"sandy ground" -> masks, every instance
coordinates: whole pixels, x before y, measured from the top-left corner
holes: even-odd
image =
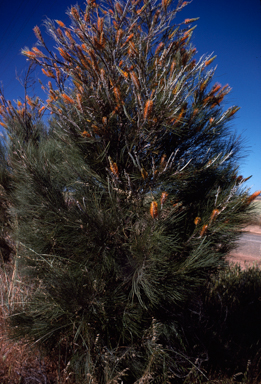
[[[257,265],[261,266],[261,262],[260,257],[253,256],[242,254],[239,249],[239,251],[235,251],[230,254],[229,259],[230,262],[240,264],[241,268],[244,269],[253,265]],[[252,225],[245,228],[244,232],[252,233],[253,234],[260,235],[261,237],[261,227],[257,225]]]

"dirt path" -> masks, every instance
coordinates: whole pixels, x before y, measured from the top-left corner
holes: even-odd
[[[242,235],[242,240],[241,244],[238,248],[231,252],[229,259],[230,262],[240,264],[241,268],[244,269],[252,265],[256,264],[261,266],[261,227],[257,225],[252,225],[247,227],[244,231]]]

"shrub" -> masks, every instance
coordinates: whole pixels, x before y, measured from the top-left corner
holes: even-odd
[[[227,253],[234,247],[241,228],[248,222],[251,209],[250,203],[260,192],[250,196],[242,187],[244,180],[237,172],[241,142],[229,131],[228,124],[238,109],[235,105],[223,111],[222,100],[230,90],[229,85],[211,84],[215,71],[210,67],[215,57],[209,56],[195,60],[196,49],[190,43],[194,18],[177,25],[172,21],[187,3],[179,1],[176,8],[172,1],[136,1],[96,3],[90,0],[84,11],[74,6],[70,9],[71,27],[66,27],[62,21],[47,21],[45,25],[57,44],[56,53],[49,50],[38,27],[34,28],[40,46],[22,51],[34,63],[38,64],[50,81],[43,87],[49,96],[44,104],[37,98],[27,97],[15,107],[1,95],[1,114],[10,138],[8,157],[12,180],[12,210],[14,235],[19,245],[18,260],[21,268],[33,284],[33,293],[23,309],[12,315],[10,319],[12,337],[24,337],[56,354],[60,353],[77,381],[84,383],[111,383],[172,382],[186,375],[201,357],[187,349],[186,331],[182,324],[186,307],[191,311],[198,298],[198,292],[210,277],[225,266]],[[52,115],[46,130],[43,125],[42,116],[46,108]]]

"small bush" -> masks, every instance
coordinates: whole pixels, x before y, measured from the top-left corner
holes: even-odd
[[[197,350],[198,355],[202,360],[204,369],[209,372],[221,372],[230,376],[240,373],[246,380],[246,374],[249,380],[260,380],[261,356],[261,270],[254,266],[244,271],[237,265],[235,266],[230,266],[224,271],[220,272],[219,276],[212,278],[195,305],[194,308],[184,320],[183,325],[191,352]],[[205,362],[203,358],[205,355]]]

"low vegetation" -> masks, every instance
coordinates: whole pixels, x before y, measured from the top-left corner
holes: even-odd
[[[261,382],[261,334],[260,330],[261,316],[261,270],[254,266],[242,271],[238,265],[232,265],[211,279],[194,304],[194,311],[184,311],[182,316],[183,332],[186,336],[187,344],[185,350],[187,355],[195,355],[195,350],[199,357],[196,365],[183,377],[176,377],[175,383],[189,384],[187,383],[199,384],[203,383],[226,384],[234,383],[257,384]],[[39,383],[44,384],[74,384],[72,374],[66,365],[65,356],[61,354],[60,356],[54,355],[45,356],[37,344],[33,346],[25,340],[16,343],[8,338],[8,317],[13,311],[16,305],[20,306],[30,293],[30,283],[27,287],[20,281],[15,265],[6,264],[0,269],[1,279],[0,291],[1,299],[0,336],[0,384],[18,384],[22,383],[31,384]]]

